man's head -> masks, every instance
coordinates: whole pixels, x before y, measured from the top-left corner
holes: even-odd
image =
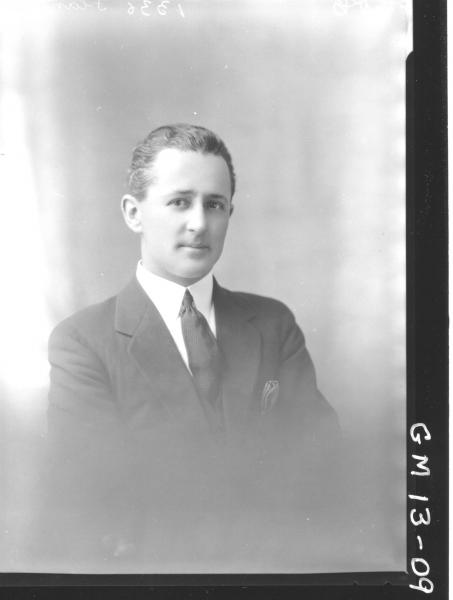
[[[122,199],[122,211],[128,227],[141,235],[142,259],[145,267],[156,274],[186,286],[200,279],[210,271],[220,256],[233,207],[232,198],[235,188],[235,176],[230,154],[222,140],[214,133],[202,127],[183,124],[159,127],[151,133],[134,150],[128,179],[129,191]]]

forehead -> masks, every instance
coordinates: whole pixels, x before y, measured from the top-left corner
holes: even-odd
[[[159,187],[162,191],[181,190],[192,190],[207,193],[221,194],[227,197],[231,196],[231,183],[228,167],[224,159],[220,156],[192,151],[184,151],[173,148],[166,148],[159,152],[152,166],[153,180],[152,187]]]

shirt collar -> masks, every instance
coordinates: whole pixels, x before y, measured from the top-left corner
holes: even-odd
[[[187,288],[153,273],[145,268],[140,260],[137,265],[136,276],[138,281],[165,321],[178,318],[183,297]],[[206,275],[188,288],[193,297],[197,309],[209,320],[212,307],[213,277],[211,271]]]

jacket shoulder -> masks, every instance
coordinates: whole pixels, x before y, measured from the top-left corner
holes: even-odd
[[[114,319],[116,300],[116,295],[101,302],[86,307],[72,314],[64,319],[56,325],[51,333],[49,340],[50,344],[61,337],[76,336],[87,341],[92,339],[100,341],[114,329]]]
[[[292,311],[282,302],[276,299],[270,297],[238,291],[225,290],[232,300],[246,309],[255,313],[258,317],[262,317],[268,319],[286,319],[293,320],[294,318]]]

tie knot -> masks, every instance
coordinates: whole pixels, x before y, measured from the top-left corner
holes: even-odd
[[[188,289],[186,289],[181,305],[179,316],[180,316],[189,309],[193,309],[195,308],[194,301],[193,297]]]

